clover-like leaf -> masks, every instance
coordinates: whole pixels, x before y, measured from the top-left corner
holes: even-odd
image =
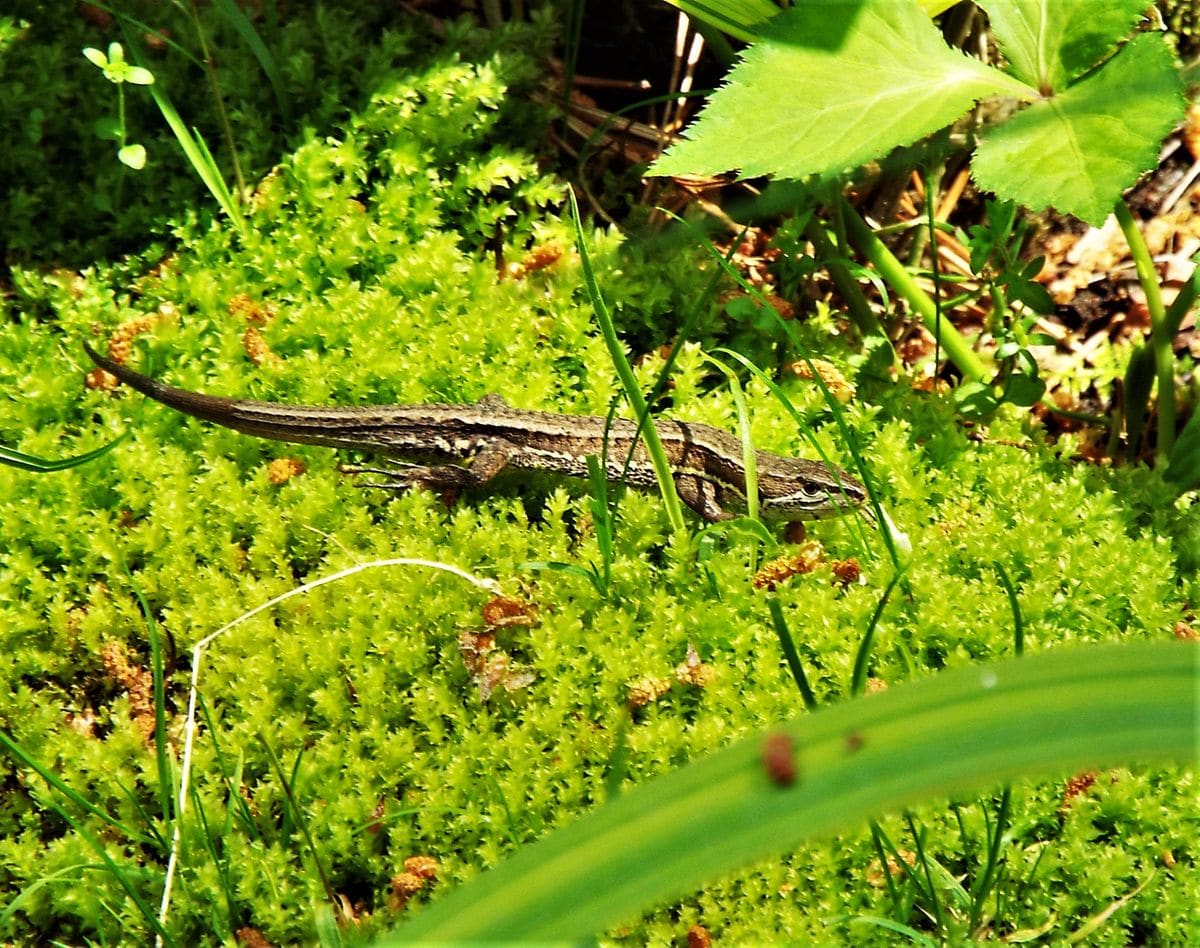
[[[107,56],[99,49],[89,47],[82,50],[84,56],[97,67],[103,69],[107,67],[109,62]]]
[[[976,418],[986,417],[997,409],[999,402],[994,391],[990,385],[982,382],[974,381],[969,381],[963,383],[954,390],[953,397],[960,413],[967,417]]]
[[[128,83],[143,85],[151,85],[155,80],[151,71],[142,67],[131,65],[125,60],[123,47],[117,41],[109,44],[107,55],[96,48],[85,48],[81,51],[87,59],[103,71],[106,79],[115,84]]]
[[[92,126],[95,133],[101,139],[116,141],[120,141],[122,137],[122,132],[120,122],[116,117],[110,116],[102,116],[94,121]]]
[[[145,68],[138,66],[127,66],[125,70],[124,80],[132,84],[143,85],[149,85],[154,83],[155,78],[152,72]]]
[[[145,148],[139,144],[129,144],[118,150],[118,158],[122,163],[135,170],[140,170],[145,166],[147,155]]]
[[[980,187],[1036,210],[1050,206],[1100,226],[1124,190],[1134,184],[1140,174],[1155,165],[1161,140],[1184,114],[1185,104],[1179,74],[1165,41],[1157,34],[1141,34],[1102,67],[1061,94],[1036,103],[992,130],[978,146],[971,168]]]
[[[863,4],[805,3],[786,11],[763,28],[762,41],[749,48],[693,127],[691,139],[674,145],[651,169],[654,174],[718,173],[737,168],[746,176],[770,174],[791,178],[838,174],[948,125],[982,97],[1003,94],[1029,99],[1037,94],[1030,86],[948,47],[928,17],[913,0],[867,0]]]
[[[1024,373],[1015,373],[1007,379],[1004,392],[1004,398],[1011,403],[1020,407],[1029,407],[1037,403],[1045,392],[1046,386],[1043,380],[1035,376]]]

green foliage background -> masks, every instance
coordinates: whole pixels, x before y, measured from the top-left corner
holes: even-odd
[[[367,573],[294,600],[236,630],[211,649],[202,685],[214,727],[203,730],[193,774],[217,858],[189,819],[171,929],[182,944],[216,940],[251,925],[277,943],[312,941],[318,876],[258,736],[278,753],[335,890],[370,913],[364,935],[392,923],[388,886],[408,855],[433,854],[443,866],[435,891],[458,884],[605,797],[604,782],[622,728],[630,747],[626,781],[646,779],[799,709],[771,630],[766,596],[778,595],[820,701],[845,695],[856,647],[891,573],[879,545],[862,552],[844,523],[814,527],[831,557],[861,556],[865,582],[842,588],[825,565],[770,594],[750,588],[756,551],[735,536],[717,541],[702,566],[676,545],[655,497],[625,497],[608,596],[572,574],[523,570],[528,561],[599,562],[583,486],[525,479],[447,507],[424,491],[390,499],[337,475],[334,451],[264,442],[189,420],[133,396],[84,392],[80,338],[147,312],[161,315],[151,340],[136,343],[134,363],[179,385],[222,394],[307,403],[470,401],[497,391],[517,406],[603,413],[617,389],[589,311],[561,215],[562,189],[530,151],[545,118],[528,104],[543,27],[487,35],[458,25],[442,45],[414,25],[373,32],[369,18],[321,5],[288,25],[306,114],[290,151],[270,152],[268,92],[230,47],[228,81],[246,115],[238,136],[263,172],[244,241],[214,219],[183,171],[126,181],[127,218],[77,214],[120,168],[103,147],[80,162],[77,190],[50,183],[59,153],[31,142],[5,207],[46,203],[46,219],[11,217],[6,331],[0,334],[0,439],[42,457],[88,450],[129,427],[134,439],[90,467],[39,477],[0,466],[0,725],[88,798],[135,826],[154,821],[155,760],[130,718],[129,699],[101,668],[103,645],[120,640],[145,664],[149,651],[134,580],[172,645],[168,699],[176,739],[193,643],[243,612],[298,583],[374,557],[425,556],[486,575],[539,606],[539,624],[502,632],[499,644],[535,677],[530,687],[483,701],[462,661],[458,633],[481,627],[481,593],[449,577],[402,569]],[[948,404],[863,374],[848,413],[896,521],[913,539],[910,591],[885,609],[871,675],[886,684],[1010,652],[1012,616],[992,564],[1000,562],[1017,587],[1029,648],[1166,636],[1200,598],[1200,515],[1151,472],[1077,464],[1070,437],[1047,447],[1016,413],[1000,417],[981,444],[956,425]],[[1052,924],[1061,937],[1156,873],[1151,884],[1097,932],[1094,944],[1184,944],[1195,931],[1197,792],[1191,771],[1110,771],[1061,814],[1062,780],[1016,787],[1005,930]],[[852,926],[847,915],[892,913],[865,830],[749,869],[607,934],[616,943],[676,942],[694,922],[733,942],[763,938],[879,942],[880,930]],[[82,839],[43,805],[52,791],[8,760],[0,764],[0,894],[25,896],[0,931],[8,940],[137,941],[146,929]],[[626,326],[668,326],[701,297],[709,265],[699,252],[656,256],[601,230],[591,236],[602,285]],[[976,870],[987,801],[962,801],[967,844],[944,800],[918,811],[931,851],[955,876]],[[106,95],[72,40],[49,39],[49,17],[4,47],[2,67],[24,76],[78,72]],[[672,413],[732,428],[733,403],[690,348],[677,366]],[[717,677],[707,689],[677,687],[626,723],[629,684],[644,676],[671,677],[692,644]],[[279,311],[262,333],[280,360],[255,370],[241,351],[245,324],[229,305],[241,293]],[[748,383],[756,444],[785,452],[801,449],[789,420],[758,384]],[[156,904],[165,853],[103,832],[104,844]],[[500,280],[488,244],[501,223],[506,260],[555,244],[563,259],[524,280]],[[43,261],[115,253],[132,245],[143,252],[73,273]],[[783,385],[813,422],[825,421],[823,402],[808,382]],[[267,481],[267,461],[301,457],[309,471],[279,487]],[[829,339],[836,321],[827,313],[805,324],[806,339]],[[85,109],[58,104],[48,122],[91,121]],[[853,376],[858,357],[827,342],[823,349]],[[217,746],[238,776],[234,793],[222,779]],[[846,454],[824,427],[817,433],[835,460]],[[647,384],[662,363],[650,356],[638,368]],[[178,242],[161,267],[159,237]],[[883,824],[904,844],[899,816]]]

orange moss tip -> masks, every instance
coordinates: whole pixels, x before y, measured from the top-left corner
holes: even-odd
[[[817,376],[836,400],[843,405],[849,402],[856,396],[856,389],[852,382],[846,379],[833,363],[820,359],[811,359],[791,362],[786,368],[798,379],[812,379]]]
[[[405,871],[394,876],[391,880],[393,895],[405,899],[423,888],[426,880],[412,872]]]
[[[391,880],[392,891],[389,900],[389,906],[395,910],[402,909],[411,897],[424,888],[427,882],[437,879],[439,866],[436,860],[427,856],[408,857],[404,862],[405,871],[393,876]]]
[[[672,689],[672,679],[652,676],[644,676],[628,683],[627,688],[627,701],[632,708],[642,708],[657,700]]]
[[[882,888],[886,883],[886,878],[883,869],[883,864],[876,858],[868,867],[865,873],[865,877],[868,883],[876,888]],[[890,856],[887,860],[887,875],[896,878],[902,875],[906,871],[900,863]],[[907,850],[898,850],[899,855],[904,864],[911,868],[916,865],[917,857],[915,852]]]
[[[508,264],[505,268],[505,275],[512,279],[522,279],[530,274],[556,265],[563,255],[563,250],[561,246],[554,243],[549,243],[532,249],[521,261]]]
[[[533,604],[512,597],[496,596],[485,603],[482,608],[482,617],[485,625],[491,628],[500,628],[512,626],[533,626],[537,620],[537,609]]]
[[[429,856],[412,856],[404,860],[405,869],[410,873],[422,879],[431,881],[437,878],[440,863],[434,858]]]
[[[235,936],[237,944],[243,948],[272,948],[272,945],[259,930],[246,926],[235,931]]]
[[[105,672],[110,679],[126,691],[129,700],[130,718],[148,744],[152,737],[156,724],[153,697],[153,678],[147,670],[134,662],[126,645],[116,640],[107,642],[101,649],[100,660]]]
[[[280,357],[271,351],[267,343],[255,326],[250,326],[243,335],[243,348],[251,362],[258,368],[268,364],[276,364],[281,361]]]
[[[512,664],[510,656],[496,646],[495,637],[491,632],[467,631],[461,632],[458,639],[459,650],[465,667],[480,692],[481,700],[486,702],[497,689],[513,692],[529,686],[537,679],[530,670]]]
[[[711,935],[706,928],[698,924],[690,927],[687,933],[687,942],[688,948],[710,948],[712,941]]]
[[[685,661],[676,668],[675,675],[678,682],[683,685],[701,688],[706,687],[716,679],[716,672],[715,668],[702,662],[693,644],[689,642]]]
[[[267,476],[270,483],[274,485],[281,485],[294,477],[304,474],[307,470],[305,464],[296,458],[276,458],[267,465]]]
[[[861,567],[856,558],[850,558],[843,560],[831,561],[831,569],[834,575],[842,584],[847,586],[859,582],[861,578]]]
[[[1173,629],[1174,638],[1185,641],[1200,641],[1200,633],[1192,626],[1188,623],[1183,621],[1177,621]]]
[[[173,308],[160,313],[141,315],[127,321],[109,333],[108,354],[115,363],[124,364],[128,359],[132,350],[132,342],[137,336],[151,331],[163,317],[173,315]],[[89,389],[103,391],[113,391],[119,384],[119,380],[109,373],[97,367],[88,372],[85,377],[85,386]],[[99,335],[103,332],[99,325],[93,325],[92,330],[94,335]]]
[[[823,561],[823,549],[817,541],[805,541],[795,554],[778,558],[762,566],[752,579],[753,588],[772,590],[778,585],[793,576],[808,573],[817,567]]]
[[[926,377],[915,380],[912,384],[913,391],[928,393],[936,393],[942,395],[948,395],[951,391],[951,386],[946,380],[932,377]],[[918,361],[918,357],[914,357],[913,362]]]
[[[1085,793],[1095,782],[1098,771],[1090,770],[1069,778],[1065,786],[1058,812],[1060,816],[1065,816],[1073,805],[1074,799]]]
[[[98,367],[89,371],[85,376],[85,387],[90,390],[103,391],[111,391],[116,389],[119,384],[117,377]]]
[[[230,316],[243,320],[252,326],[264,326],[277,315],[277,311],[273,305],[257,301],[248,294],[242,293],[231,297],[227,305],[227,310]]]

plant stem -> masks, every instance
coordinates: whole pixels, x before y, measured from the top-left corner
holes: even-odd
[[[1174,442],[1176,421],[1174,358],[1171,346],[1171,338],[1156,270],[1148,248],[1125,200],[1119,200],[1114,207],[1114,212],[1127,242],[1134,261],[1139,282],[1144,292],[1151,321],[1150,344],[1154,353],[1155,371],[1158,389],[1158,423],[1156,443],[1156,460],[1165,465],[1171,454]],[[1139,410],[1138,406],[1127,406],[1127,418],[1132,411]]]
[[[214,62],[208,46],[195,1],[192,1],[189,6],[201,49],[203,61],[208,74],[220,123],[229,151],[236,184],[236,201],[239,205],[247,196],[247,189],[240,165],[237,150],[228,116],[226,111]]]
[[[819,219],[814,214],[805,227],[805,234],[811,242],[838,290],[853,322],[864,337],[877,336],[886,339],[886,333],[870,307],[858,284],[842,261],[845,257],[829,240]]]
[[[947,320],[938,320],[938,309],[934,300],[921,288],[902,262],[897,259],[848,202],[840,198],[841,212],[849,236],[875,267],[888,285],[906,300],[919,315],[949,357],[968,380],[982,382],[988,377],[985,366],[966,340]]]

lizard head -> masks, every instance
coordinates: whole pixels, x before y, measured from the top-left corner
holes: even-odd
[[[860,482],[843,470],[810,460],[794,458],[771,457],[765,466],[760,452],[757,474],[761,514],[764,518],[779,521],[812,520],[847,512],[863,505],[867,498],[867,492]]]

